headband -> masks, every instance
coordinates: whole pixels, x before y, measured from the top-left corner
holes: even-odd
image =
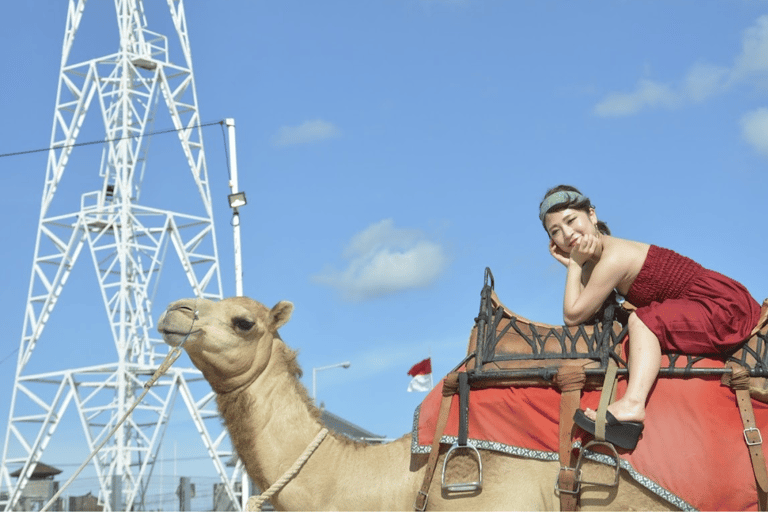
[[[539,218],[543,222],[547,212],[555,206],[562,204],[585,201],[588,199],[578,192],[568,191],[558,191],[546,197],[541,204]]]

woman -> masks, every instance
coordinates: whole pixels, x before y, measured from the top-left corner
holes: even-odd
[[[609,406],[606,416],[606,440],[626,449],[634,449],[642,431],[647,397],[659,372],[662,352],[676,352],[694,355],[715,355],[732,350],[746,340],[759,319],[760,307],[742,285],[670,250],[644,243],[612,237],[605,223],[598,220],[592,203],[574,187],[562,185],[548,191],[540,206],[540,218],[549,236],[549,249],[552,256],[567,268],[563,310],[566,325],[575,325],[585,322],[595,314],[614,289],[637,308],[629,317],[629,382],[624,396]],[[594,434],[596,412],[578,410],[574,419],[579,426]]]

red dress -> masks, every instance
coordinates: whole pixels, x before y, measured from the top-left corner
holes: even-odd
[[[734,348],[746,340],[759,319],[760,307],[743,285],[727,277],[703,267],[694,261],[667,249],[651,245],[647,257],[626,298],[633,305],[638,308],[635,312],[642,321],[659,339],[662,352],[677,352],[694,355],[719,354]]]

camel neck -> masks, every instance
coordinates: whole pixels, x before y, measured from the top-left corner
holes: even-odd
[[[295,363],[295,355],[279,342],[265,371],[249,386],[240,392],[217,396],[217,401],[234,445],[250,476],[260,489],[266,490],[290,468],[322,429],[318,410],[313,406],[305,389],[298,381],[299,370]],[[306,509],[312,503],[327,503],[329,507],[355,509],[361,506],[361,497],[351,495],[342,489],[365,489],[371,486],[391,486],[393,481],[416,489],[415,481],[411,483],[412,473],[408,472],[409,443],[404,439],[396,444],[374,446],[366,445],[333,435],[328,435],[298,474],[270,501],[277,506],[288,509]],[[393,450],[401,462],[396,465],[390,464]],[[376,508],[387,503],[371,502],[367,507]],[[390,507],[399,508],[404,504],[392,502]],[[343,473],[336,471],[343,467]],[[306,502],[308,495],[313,498]]]
[[[306,391],[301,387],[294,374],[293,363],[282,344],[276,344],[270,362],[262,373],[247,386],[232,392],[218,395],[217,402],[233,443],[250,476],[261,489],[266,489],[291,465],[322,428],[317,410],[310,405]]]

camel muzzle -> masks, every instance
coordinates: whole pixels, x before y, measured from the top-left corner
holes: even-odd
[[[195,332],[194,327],[195,323],[199,318],[199,311],[186,305],[171,305],[164,311],[159,320],[157,329],[161,334],[165,342],[169,345],[175,347],[180,347],[185,343],[189,336]],[[182,327],[177,324],[182,323],[182,318],[185,324],[186,320],[190,320],[189,327]]]

